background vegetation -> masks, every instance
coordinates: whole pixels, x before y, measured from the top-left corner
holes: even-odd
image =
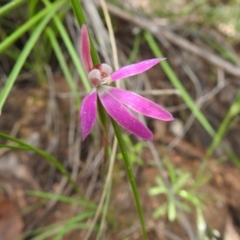
[[[220,1],[208,0],[181,0],[107,1],[107,9],[103,1],[86,1],[81,3],[94,45],[102,62],[115,66],[117,57],[120,66],[150,58],[163,56],[168,59],[144,74],[124,80],[120,86],[143,95],[168,109],[174,116],[175,120],[168,123],[140,117],[154,133],[154,142],[146,142],[139,140],[122,130],[123,138],[136,181],[144,216],[148,239],[239,239],[240,217],[239,169],[240,165],[240,125],[239,121],[240,101],[239,83],[240,71],[240,46],[239,37],[240,23],[239,0]],[[0,189],[0,239],[143,239],[142,232],[122,156],[116,144],[111,145],[108,158],[104,153],[101,127],[97,124],[91,134],[83,143],[80,138],[78,110],[82,99],[91,88],[79,58],[79,29],[77,9],[81,9],[78,1],[56,0],[14,0],[0,2]],[[117,46],[117,53],[113,52],[109,34],[113,30]],[[110,145],[114,138],[113,130],[109,127]],[[109,15],[113,27],[109,29],[106,11]]]

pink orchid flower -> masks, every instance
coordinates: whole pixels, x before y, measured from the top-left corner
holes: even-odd
[[[97,116],[97,98],[98,98],[109,115],[124,128],[135,135],[146,140],[152,140],[153,136],[151,131],[130,112],[127,108],[129,108],[139,113],[149,117],[166,121],[174,120],[173,119],[172,115],[167,111],[153,102],[135,93],[125,90],[109,86],[108,86],[111,82],[134,75],[139,74],[146,71],[164,59],[160,58],[146,60],[138,63],[126,66],[112,73],[112,69],[109,65],[102,63],[104,64],[93,65],[93,64],[90,52],[90,46],[87,27],[83,24],[81,31],[81,39],[80,50],[82,62],[90,82],[93,87],[92,91],[83,99],[80,110],[81,127],[82,139],[84,140],[94,126]]]

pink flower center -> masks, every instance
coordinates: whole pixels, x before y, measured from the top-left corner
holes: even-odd
[[[99,87],[104,84],[110,84],[112,82],[111,78],[112,68],[108,65],[104,63],[103,64],[99,64],[92,67],[94,68],[89,72],[88,77],[93,87]]]

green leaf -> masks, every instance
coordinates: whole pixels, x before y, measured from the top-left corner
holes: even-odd
[[[171,222],[175,220],[177,215],[176,207],[175,204],[174,200],[170,200],[168,203],[168,218],[170,222],[171,220]]]
[[[175,184],[174,183],[174,187],[173,185],[175,191],[177,192],[188,182],[191,177],[191,174],[189,173],[182,173],[179,177]]]
[[[163,181],[160,177],[157,176],[155,179],[156,183],[160,186],[165,186],[164,182]]]
[[[157,186],[157,187],[153,187],[147,192],[151,195],[154,196],[155,195],[164,194],[165,193],[166,195],[167,191],[167,190],[164,185],[163,187]]]
[[[156,219],[166,214],[167,210],[167,203],[165,203],[163,204],[155,210],[153,214],[153,218]]]
[[[221,142],[226,134],[229,128],[229,126],[228,128],[230,122],[233,117],[239,114],[240,110],[240,91],[238,91],[233,103],[232,103],[230,108],[222,122],[208,150],[207,155],[209,157],[212,155],[216,148]],[[236,158],[236,161],[233,162],[240,168],[240,163]]]
[[[200,207],[201,205],[201,204],[198,198],[192,194],[186,191],[187,190],[183,190],[179,192],[179,194],[182,198],[186,199],[192,203],[195,207]]]

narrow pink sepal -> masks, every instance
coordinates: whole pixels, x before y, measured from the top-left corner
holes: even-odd
[[[133,110],[146,116],[166,121],[170,121],[173,120],[173,116],[166,110],[160,106],[153,102],[137,94],[136,93],[121,89],[118,88],[108,87],[110,93],[117,99],[122,103]]]
[[[93,89],[83,100],[80,109],[80,114],[81,128],[82,140],[84,140],[88,134],[89,134],[93,127],[95,123],[97,116],[97,96],[96,89]]]
[[[111,95],[108,90],[109,89],[104,87],[106,86],[102,87],[98,90],[100,100],[106,110],[110,116],[124,128],[135,135],[143,139],[148,140],[152,140],[153,136],[152,137],[152,132],[142,123],[131,113],[127,110],[125,106]]]
[[[146,71],[158,63],[164,60],[166,58],[154,58],[156,59],[151,59],[147,60],[134,64],[128,65],[124,67],[123,67],[116,71],[111,75],[111,79],[114,81],[124,78],[134,75],[139,74]]]
[[[90,46],[88,32],[87,28],[85,24],[82,25],[80,40],[81,38],[80,45],[80,49],[81,59],[85,69],[86,73],[89,73],[93,66],[90,50]]]

